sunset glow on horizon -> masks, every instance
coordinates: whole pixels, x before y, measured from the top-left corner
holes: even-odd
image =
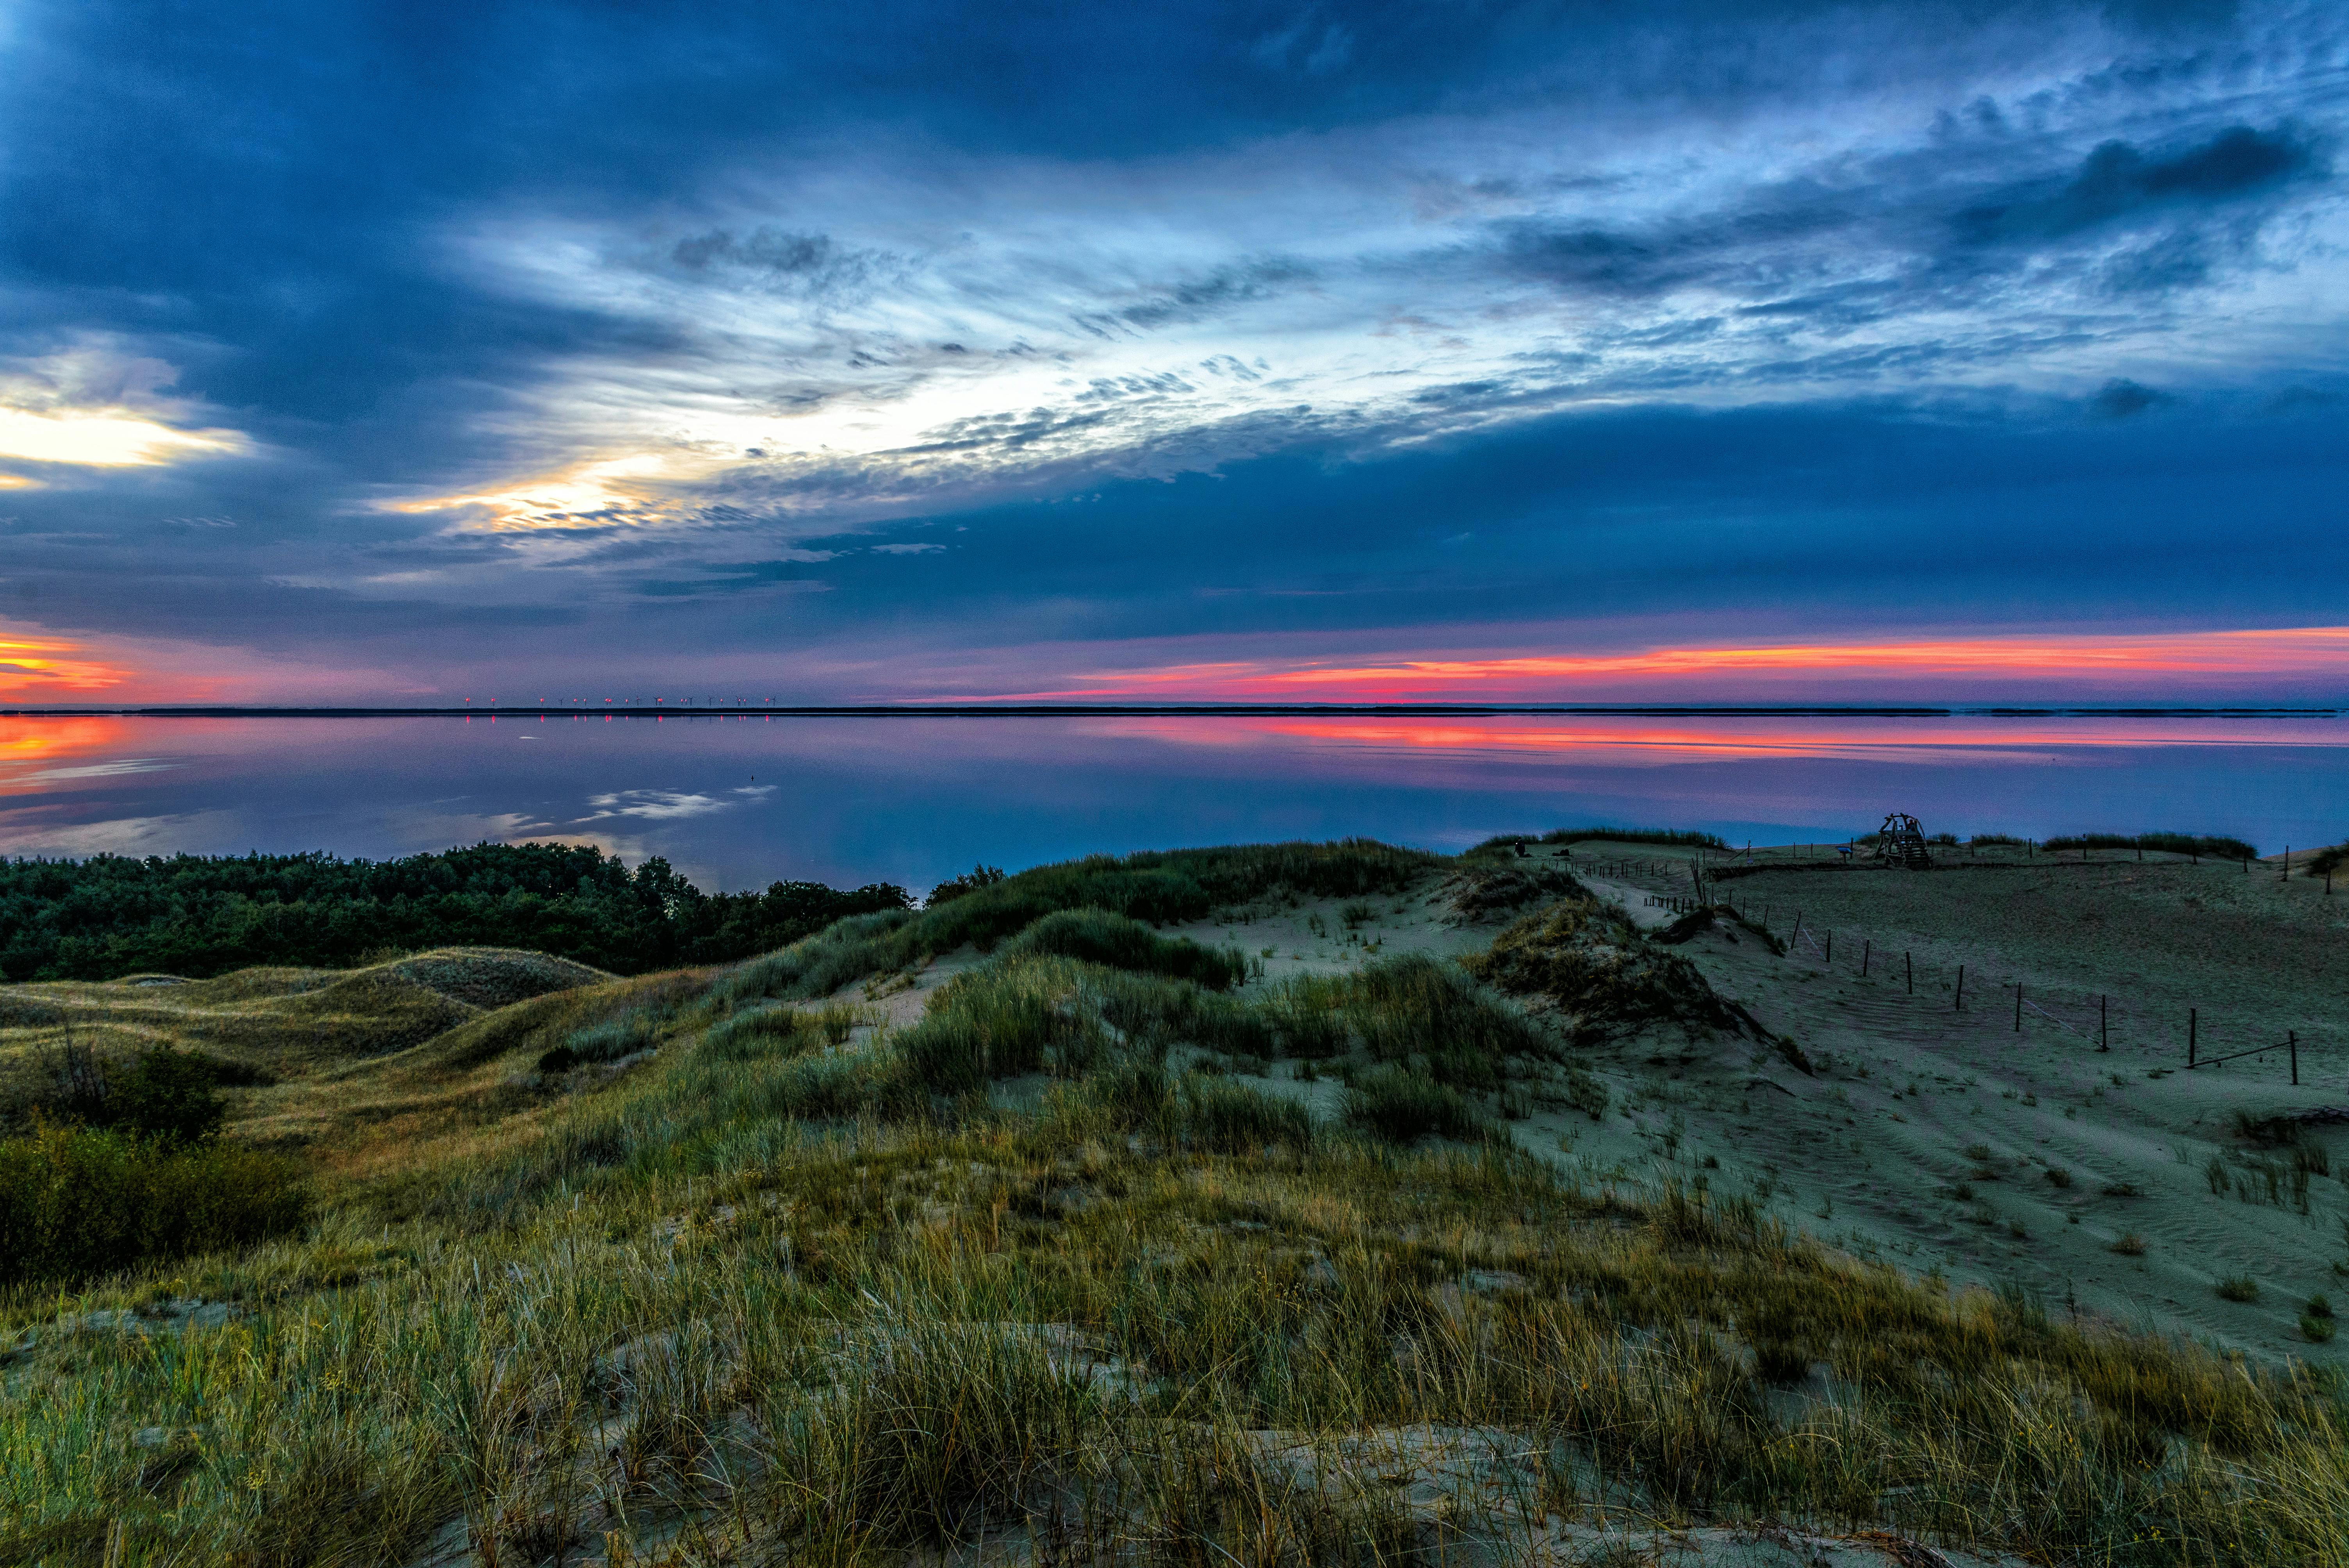
[[[2349,686],[2349,626],[2191,632],[2160,636],[2030,635],[1717,647],[1655,647],[1625,654],[1392,659],[1347,665],[1333,661],[1221,663],[1093,673],[1081,686],[1017,694],[1019,700],[1060,700],[1192,697],[1216,700],[1426,701],[1444,698],[1572,702],[1600,692],[1737,689],[1739,677],[1920,678],[1920,696],[1962,679],[1994,694],[2003,678],[2075,679],[2085,690],[2140,692],[2189,691],[2203,678],[2258,681],[2317,679]]]

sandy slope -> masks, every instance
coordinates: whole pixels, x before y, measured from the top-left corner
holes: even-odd
[[[1962,1283],[2022,1285],[2057,1313],[2092,1314],[2267,1355],[2340,1361],[2349,1340],[2312,1345],[2297,1328],[2302,1304],[2321,1291],[2349,1315],[2349,1126],[2316,1130],[2333,1172],[2294,1179],[2288,1155],[2237,1136],[2232,1117],[2349,1104],[2349,899],[2256,869],[2133,859],[1900,873],[1795,861],[1714,884],[1785,934],[1800,910],[1804,934],[1785,956],[1732,927],[1699,934],[1682,948],[1714,985],[1808,1054],[1814,1076],[1746,1040],[1650,1034],[1597,1048],[1590,1062],[1614,1091],[1615,1108],[1600,1124],[1571,1112],[1541,1113],[1513,1126],[1517,1139],[1599,1182],[1706,1181],[1715,1191],[1755,1194],[1792,1224],[1865,1255]],[[1187,927],[1185,934],[1264,952],[1268,980],[1413,949],[1456,954],[1488,943],[1495,927],[1453,923],[1433,882],[1349,933],[1334,903],[1308,903],[1268,921]],[[1647,898],[1689,892],[1686,856],[1648,848],[1580,844],[1569,862],[1588,885],[1652,927],[1672,918]],[[2302,1086],[2290,1086],[2283,1054],[2184,1072],[2187,1008],[2199,1008],[2204,1056],[2300,1034]],[[2257,1302],[2221,1300],[2217,1282],[2239,1274],[2259,1283]],[[2098,995],[2109,996],[2110,1049],[2098,1050]],[[1329,1109],[1327,1081],[1291,1091]],[[2015,981],[2027,1003],[2014,1028]],[[1954,1004],[1962,963],[1966,1008]]]

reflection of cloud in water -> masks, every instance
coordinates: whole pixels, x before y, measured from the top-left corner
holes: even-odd
[[[47,813],[26,809],[0,811],[0,854],[86,856],[104,854],[138,855],[175,853],[230,841],[243,820],[234,812],[216,810],[174,815],[122,818],[79,823],[42,822],[36,819]]]
[[[0,777],[0,789],[12,789],[22,786],[83,779],[112,777],[160,771],[181,766],[176,762],[157,758],[131,758],[73,767],[53,768]]]
[[[771,785],[732,789],[727,793],[742,799],[730,799],[709,795],[670,790],[637,789],[611,792],[589,798],[588,804],[599,809],[579,821],[594,821],[615,817],[632,817],[651,820],[667,820],[705,816],[762,799],[774,791]]]
[[[122,747],[130,732],[119,719],[92,718],[0,720],[0,794],[14,792],[43,781],[39,775],[72,766],[107,766],[119,758],[97,761],[106,751]],[[18,768],[29,768],[30,773],[11,771]]]

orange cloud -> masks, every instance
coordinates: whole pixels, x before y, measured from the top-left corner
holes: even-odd
[[[2209,677],[2329,676],[2349,682],[2349,626],[2116,636],[2079,634],[1702,647],[1655,647],[1630,653],[1586,655],[1518,655],[1482,658],[1399,658],[1361,662],[1273,660],[1193,664],[1089,674],[1084,690],[1030,696],[1106,696],[1191,693],[1233,698],[1371,700],[1449,696],[1564,700],[1590,695],[1583,687],[1744,677],[2019,677],[2130,684]]]
[[[0,696],[57,696],[66,692],[105,691],[134,677],[134,672],[92,659],[66,656],[83,653],[80,644],[0,635]]]

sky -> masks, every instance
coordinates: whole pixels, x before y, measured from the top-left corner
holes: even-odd
[[[2349,702],[2349,7],[2246,0],[1715,4],[156,4],[0,0],[0,703],[753,699]]]

